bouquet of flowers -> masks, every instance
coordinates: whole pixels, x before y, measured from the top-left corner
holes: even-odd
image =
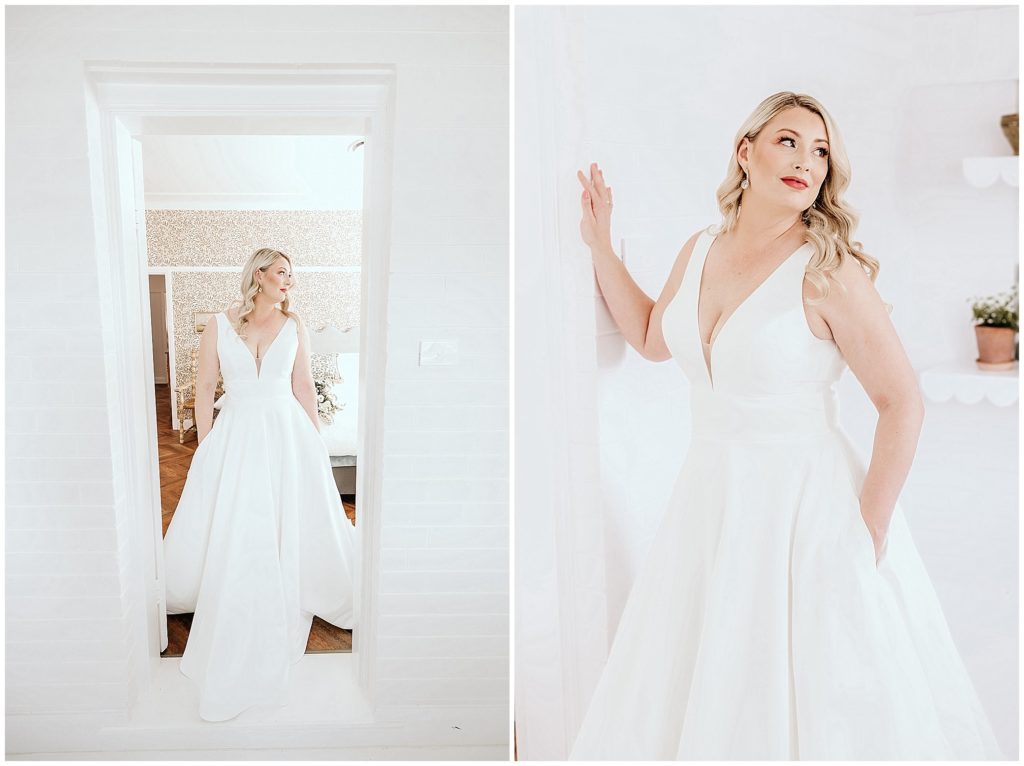
[[[326,380],[315,380],[317,395],[318,414],[322,421],[328,425],[333,424],[335,413],[339,412],[344,408],[344,404],[339,404],[333,394],[331,388],[333,382]]]

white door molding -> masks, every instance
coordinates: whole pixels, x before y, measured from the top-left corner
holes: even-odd
[[[354,634],[355,677],[361,691],[372,705],[374,694],[379,581],[384,389],[394,89],[394,69],[386,66],[312,65],[243,65],[86,62],[86,79],[93,102],[88,121],[90,148],[98,151],[93,180],[101,317],[108,368],[108,385],[117,524],[131,544],[126,566],[129,629],[135,649],[131,674],[134,699],[152,686],[162,664],[160,627],[163,557],[150,318],[144,244],[137,240],[135,214],[140,182],[133,171],[132,146],[139,136],[166,134],[349,134],[356,132],[367,137],[364,182],[363,257],[359,425],[358,430],[360,465],[357,481],[360,541],[356,602],[361,617]]]

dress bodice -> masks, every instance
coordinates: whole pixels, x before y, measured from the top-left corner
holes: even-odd
[[[225,312],[217,314],[218,340],[218,355],[226,394],[232,397],[265,396],[291,394],[291,377],[298,345],[297,326],[293,317],[289,316],[275,338],[265,350],[258,369],[255,357],[235,330]]]
[[[667,346],[691,384],[695,433],[728,432],[731,424],[743,423],[771,434],[797,430],[804,413],[814,427],[834,425],[837,408],[834,385],[847,365],[834,341],[819,338],[809,331],[803,305],[803,285],[806,266],[815,249],[806,242],[778,266],[721,324],[710,347],[710,366],[707,362],[698,323],[699,286],[710,247],[716,238],[708,228],[698,237],[679,288],[663,314],[662,329]],[[750,413],[751,407],[765,416],[772,413],[768,421]]]

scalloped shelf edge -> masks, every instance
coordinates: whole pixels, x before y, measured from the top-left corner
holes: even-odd
[[[1013,187],[1019,187],[1019,156],[1013,156],[981,157],[963,158],[962,163],[964,177],[970,185],[976,188],[985,188],[991,186],[1001,179],[1007,184]]]
[[[927,370],[920,374],[922,392],[927,399],[939,403],[954,400],[967,405],[977,404],[984,400],[1001,407],[1008,407],[1017,403],[1019,396],[1019,378],[1017,374],[1009,375],[979,371],[976,373]]]

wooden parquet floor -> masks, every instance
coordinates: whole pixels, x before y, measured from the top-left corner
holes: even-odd
[[[195,431],[186,434],[185,443],[179,445],[178,432],[173,430],[170,416],[172,393],[168,385],[156,385],[157,424],[163,533],[165,536],[169,524],[178,503],[197,444]],[[352,652],[352,631],[341,629],[315,616],[306,649],[306,653],[338,652]],[[192,614],[168,615],[168,647],[160,656],[167,657],[181,657],[184,650],[193,618]],[[356,512],[354,496],[342,496],[346,514],[354,525]]]

